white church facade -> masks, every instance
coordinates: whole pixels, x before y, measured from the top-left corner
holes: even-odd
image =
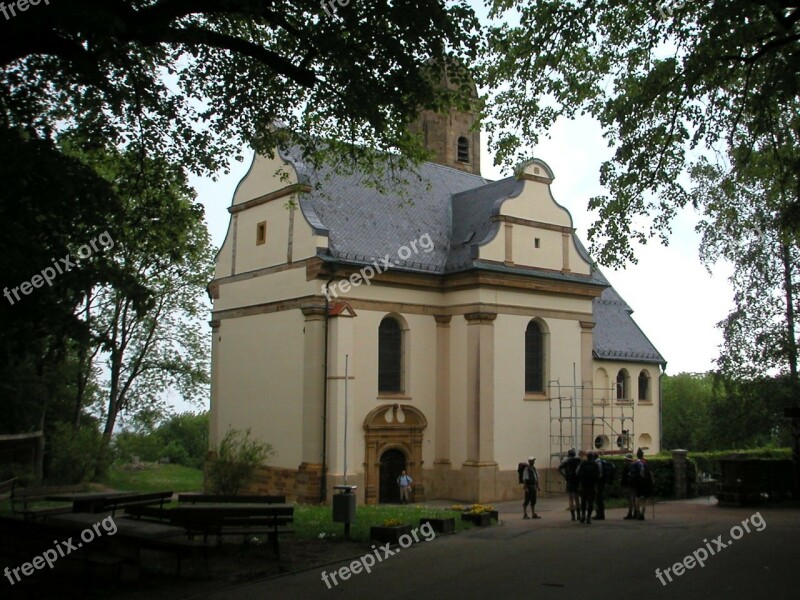
[[[520,166],[517,175],[495,182],[480,177],[478,138],[470,129],[471,118],[422,118],[421,125],[436,157],[407,182],[411,203],[367,185],[359,174],[340,174],[325,166],[316,170],[290,151],[256,158],[233,196],[228,234],[217,256],[215,278],[208,287],[213,301],[211,446],[230,428],[247,429],[278,451],[253,490],[281,494],[303,501],[329,500],[336,484],[356,484],[359,503],[394,501],[396,475],[404,468],[415,480],[415,501],[435,498],[487,502],[520,497],[516,465],[532,454],[546,476],[570,447],[617,451],[645,447],[648,454],[660,451],[660,377],[667,363],[631,318],[631,310],[596,267],[576,235],[571,216],[551,195],[552,170],[538,158]],[[554,477],[547,489],[559,487]]]

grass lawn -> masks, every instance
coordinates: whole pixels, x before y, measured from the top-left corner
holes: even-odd
[[[114,489],[141,492],[154,492],[171,490],[175,492],[182,492],[201,491],[203,487],[203,474],[201,470],[175,464],[148,464],[142,464],[142,469],[110,468],[101,483]]]
[[[382,525],[385,519],[398,519],[404,524],[410,524],[413,528],[419,526],[419,518],[424,517],[435,517],[439,518],[454,517],[457,531],[473,527],[472,523],[461,520],[461,512],[447,510],[428,508],[422,506],[374,505],[357,506],[355,523],[351,524],[351,532],[350,539],[358,541],[369,541],[370,526]],[[344,535],[344,524],[332,521],[332,509],[330,505],[313,505],[297,504],[295,508],[295,519],[294,528],[298,537],[307,538],[319,538],[323,533],[325,538],[343,539]]]

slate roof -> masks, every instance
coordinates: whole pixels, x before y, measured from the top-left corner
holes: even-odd
[[[666,365],[666,361],[635,322],[631,315],[633,311],[613,287],[608,287],[603,292],[600,298],[593,299],[593,312],[596,325],[593,331],[593,354],[595,358],[609,360],[654,363]]]
[[[576,235],[572,236],[578,253],[593,266],[591,276],[504,265],[477,260],[477,247],[494,238],[501,223],[491,221],[491,215],[498,214],[503,201],[521,194],[525,182],[512,177],[493,182],[482,177],[433,163],[423,163],[415,174],[406,174],[406,200],[398,194],[382,194],[361,172],[343,173],[328,164],[314,170],[292,150],[280,153],[297,171],[300,182],[312,185],[312,191],[302,195],[299,204],[304,216],[316,231],[328,236],[328,250],[318,255],[324,260],[365,266],[388,256],[396,270],[442,274],[472,269],[518,274],[585,283],[605,287],[602,296],[594,300],[594,354],[596,358],[636,362],[666,363],[631,317],[632,311],[611,286]],[[426,235],[430,236],[434,248],[426,253],[417,242],[418,251],[403,260],[397,250]],[[388,172],[381,183],[390,189],[391,181]]]

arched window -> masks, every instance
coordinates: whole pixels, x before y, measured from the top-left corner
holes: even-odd
[[[616,396],[617,400],[621,400],[630,399],[629,375],[625,369],[621,369],[618,373],[616,381]]]
[[[391,317],[386,317],[381,322],[379,327],[378,350],[378,380],[379,392],[399,393],[403,391],[402,386],[402,332],[401,327],[397,320]]]
[[[649,400],[650,388],[649,384],[650,380],[649,374],[644,370],[642,370],[639,375],[638,380],[638,397],[639,401],[645,401]]]
[[[545,391],[544,386],[544,375],[545,371],[544,366],[544,333],[542,327],[537,322],[531,321],[528,325],[525,334],[525,391],[542,393]]]
[[[458,138],[457,145],[457,158],[458,162],[467,163],[469,162],[469,140],[465,137],[462,136]]]

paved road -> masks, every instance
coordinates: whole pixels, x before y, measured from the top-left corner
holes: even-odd
[[[420,541],[377,564],[370,573],[362,572],[328,589],[321,576],[322,568],[241,586],[205,598],[227,600],[370,598],[389,600],[432,598],[444,600],[495,599],[593,599],[605,597],[618,599],[659,598],[746,600],[797,598],[800,569],[800,510],[780,508],[758,508],[761,518],[750,519],[750,534],[741,529],[741,539],[731,542],[731,530],[757,511],[749,508],[720,508],[703,501],[658,503],[654,520],[649,509],[646,522],[623,520],[623,509],[608,510],[607,519],[589,526],[571,522],[562,499],[546,499],[538,507],[542,520],[522,520],[517,503],[495,505],[501,512],[502,526],[468,531],[454,536],[439,536],[429,542]],[[696,563],[670,583],[664,575],[665,586],[655,576],[656,567],[663,571],[700,548],[714,550],[701,569]],[[323,567],[329,573],[349,563]],[[713,539],[719,537],[725,548],[719,548]]]

